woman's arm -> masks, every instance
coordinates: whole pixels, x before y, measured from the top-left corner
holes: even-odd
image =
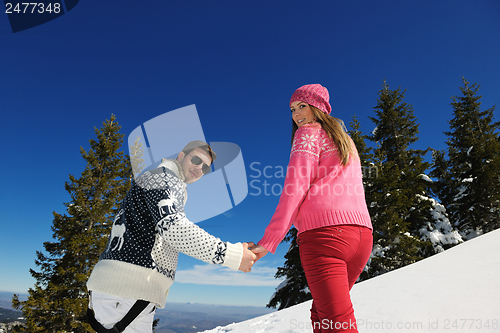
[[[319,156],[323,142],[320,134],[321,128],[319,124],[314,124],[301,127],[296,131],[295,135],[284,185],[277,208],[267,228],[263,237],[257,244],[270,252],[274,253],[278,245],[282,240],[294,222],[298,214],[301,205],[305,198],[317,172],[319,161]]]

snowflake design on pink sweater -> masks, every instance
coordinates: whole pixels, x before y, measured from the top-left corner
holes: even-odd
[[[325,151],[330,150],[332,149],[331,144],[331,143],[328,136],[327,136],[323,133],[321,134],[323,134],[319,141],[320,141],[319,145],[321,149],[321,151]]]
[[[296,134],[297,136],[295,140],[292,148],[291,155],[298,155],[310,158],[317,161],[321,157],[322,158],[328,156],[330,156],[335,153],[337,149],[334,144],[333,144],[324,130],[316,128],[300,128]]]
[[[318,140],[317,135],[311,134],[312,135],[307,134],[303,134],[299,140],[300,141],[301,140],[300,144],[304,149],[308,149],[311,150],[315,148]]]

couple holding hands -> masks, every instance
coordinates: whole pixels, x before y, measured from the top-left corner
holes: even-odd
[[[208,144],[201,141],[192,141],[172,160],[164,160],[156,169],[145,172],[136,179],[121,205],[114,222],[108,245],[100,257],[87,283],[89,294],[88,320],[96,332],[151,332],[156,307],[164,308],[168,291],[174,281],[179,251],[211,264],[217,264],[249,273],[254,263],[269,252],[273,253],[293,224],[297,229],[301,262],[312,296],[311,320],[314,333],[339,332],[358,332],[349,292],[369,259],[372,248],[372,227],[363,192],[354,194],[346,189],[362,185],[361,166],[355,145],[347,133],[341,120],[330,116],[329,90],[317,83],[299,87],[293,94],[289,103],[292,119],[292,147],[283,190],[277,208],[259,243],[229,243],[211,235],[187,219],[183,209],[187,199],[186,185],[196,181],[209,172],[216,155]]]

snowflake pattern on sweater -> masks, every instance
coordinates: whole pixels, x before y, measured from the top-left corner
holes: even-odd
[[[184,205],[186,198],[186,184],[181,181],[174,172],[167,168],[163,167],[143,173],[133,185],[122,204],[113,224],[112,232],[105,251],[100,255],[100,260],[117,260],[152,269],[174,280],[179,251],[207,263],[224,264],[227,244],[219,239],[209,234],[187,219],[184,210]]]
[[[332,143],[326,132],[317,124],[303,126],[296,131],[290,156],[296,155],[308,158],[316,162],[321,158],[331,156],[337,153],[337,148]]]

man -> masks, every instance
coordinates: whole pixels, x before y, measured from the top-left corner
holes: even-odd
[[[152,324],[156,307],[164,308],[168,291],[174,281],[179,251],[211,264],[220,264],[235,270],[249,272],[257,256],[248,249],[249,244],[224,242],[206,232],[186,218],[184,208],[187,198],[186,185],[194,182],[210,171],[210,166],[216,156],[209,145],[201,141],[192,141],[180,152],[175,160],[163,160],[158,168],[145,172],[138,177],[127,194],[115,218],[106,249],[101,255],[87,283],[90,296],[88,315],[90,324],[98,332],[152,332]]]

